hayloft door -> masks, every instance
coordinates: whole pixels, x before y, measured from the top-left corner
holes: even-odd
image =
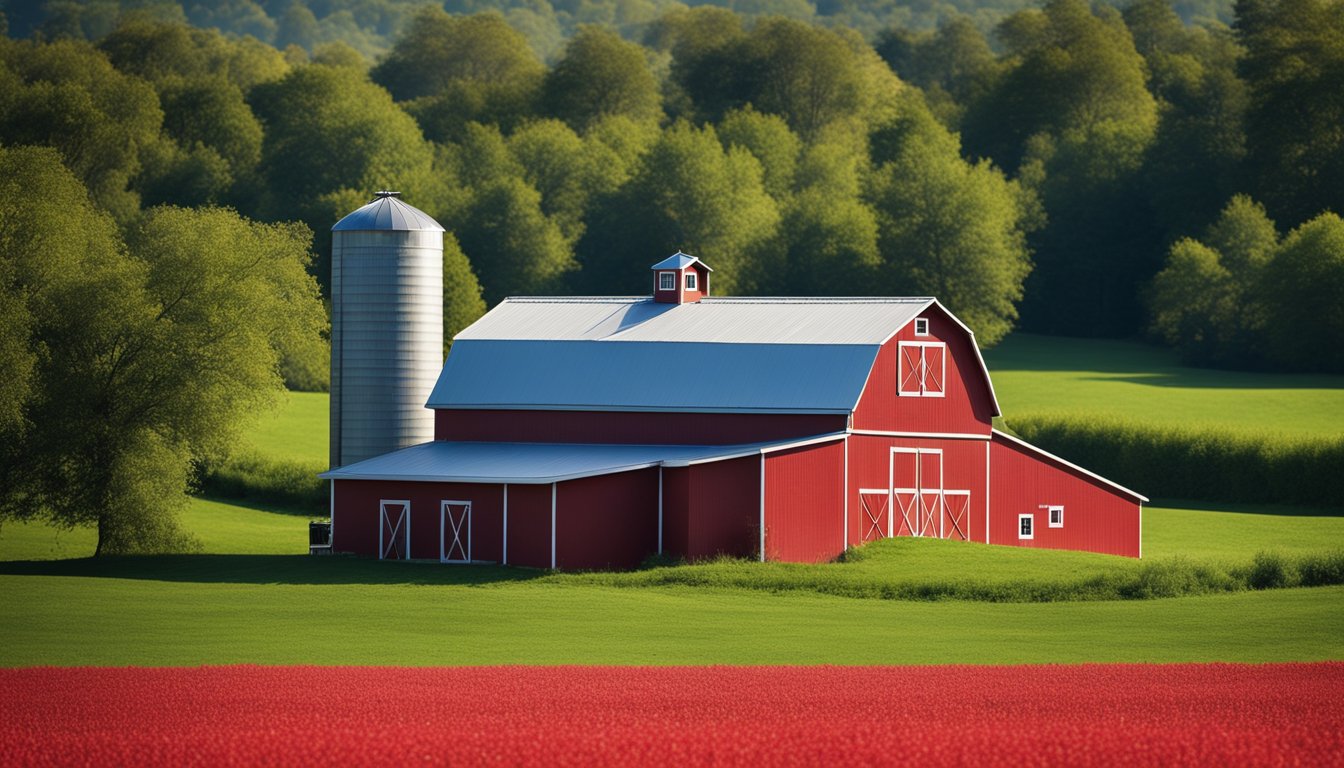
[[[467,501],[458,501],[442,500],[441,505],[441,532],[440,561],[447,563],[467,563],[471,561],[471,503]]]

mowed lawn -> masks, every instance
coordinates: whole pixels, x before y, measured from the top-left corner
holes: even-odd
[[[1344,376],[1235,372],[1183,367],[1172,351],[1133,342],[1052,337],[1014,334],[984,355],[1009,427],[1016,416],[1074,416],[1111,417],[1147,424],[1215,429],[1245,433],[1337,438],[1344,434]]]
[[[187,665],[211,663],[318,664],[815,664],[1038,663],[1097,661],[1282,661],[1344,658],[1344,588],[1285,589],[1154,600],[1004,603],[859,599],[824,593],[827,584],[935,583],[960,579],[982,584],[1052,585],[1142,567],[1134,561],[1106,556],[919,540],[893,540],[873,545],[855,562],[810,566],[731,562],[621,574],[551,574],[530,570],[268,554],[305,551],[305,518],[197,500],[184,521],[202,541],[204,555],[37,561],[53,555],[50,528],[5,526],[0,532],[0,558],[27,562],[0,562],[0,665]],[[1344,538],[1344,517],[1154,509],[1145,511],[1146,562],[1174,556],[1243,562],[1264,548],[1297,555],[1337,547]],[[65,533],[62,546],[74,545],[75,537]]]

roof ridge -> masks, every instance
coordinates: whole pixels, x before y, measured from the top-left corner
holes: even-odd
[[[897,297],[801,297],[779,296],[710,296],[681,306],[692,306],[696,303],[712,304],[716,303],[807,304],[875,304],[920,303],[933,301],[934,297],[913,296]],[[508,296],[502,301],[511,302],[548,303],[613,303],[647,301],[652,301],[652,296]]]

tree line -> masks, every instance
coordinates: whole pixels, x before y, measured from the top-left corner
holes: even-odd
[[[1342,0],[1240,0],[1231,29],[1213,21],[1187,25],[1165,0],[1137,0],[1123,8],[1053,0],[1009,15],[987,36],[969,16],[951,15],[936,30],[886,29],[874,39],[781,17],[749,18],[715,6],[673,9],[642,25],[634,42],[605,26],[579,26],[547,64],[507,16],[418,9],[387,52],[372,62],[344,42],[288,50],[143,14],[127,14],[95,43],[60,37],[5,42],[3,142],[56,145],[102,207],[125,223],[153,204],[224,204],[261,221],[300,219],[316,232],[314,274],[326,286],[330,223],[365,201],[370,190],[392,185],[448,227],[449,335],[506,294],[643,292],[643,266],[664,251],[687,249],[721,268],[716,288],[744,294],[938,294],[991,345],[1012,327],[1076,335],[1151,335],[1206,363],[1335,369],[1313,356],[1198,351],[1208,333],[1171,331],[1172,282],[1153,283],[1184,238],[1199,237],[1236,195],[1247,195],[1289,231],[1344,204],[1344,97],[1336,86],[1344,57]],[[324,375],[320,354],[287,363],[291,383],[318,387]],[[1313,312],[1305,337],[1334,338],[1329,316]],[[1286,299],[1257,292],[1266,307],[1283,306]]]

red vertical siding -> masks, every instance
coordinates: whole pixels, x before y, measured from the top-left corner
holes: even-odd
[[[658,469],[652,468],[567,481],[557,485],[557,567],[564,569],[634,568],[657,550]]]
[[[662,471],[663,535],[663,553],[671,557],[687,557],[690,550],[689,536],[690,530],[690,467],[664,467]]]
[[[929,320],[929,336],[915,336],[913,320],[880,349],[854,416],[854,428],[864,430],[939,433],[989,434],[993,409],[989,386],[979,362],[971,339],[961,327],[935,305],[921,315]],[[944,397],[920,397],[898,396],[899,346],[900,341],[941,341],[947,345]]]
[[[738,557],[756,556],[759,544],[760,456],[754,455],[743,458],[699,464],[683,468],[664,469],[664,552],[670,556],[694,560],[710,558],[721,554]]]
[[[833,559],[844,551],[844,474],[845,448],[843,440],[765,454],[765,475],[766,559],[796,562],[821,562]]]
[[[551,524],[551,498],[552,488],[551,484],[533,485],[510,484],[508,491],[508,565],[542,568],[550,568]]]
[[[990,470],[992,497],[990,543],[1030,547],[1079,550],[1134,557],[1140,556],[1140,507],[1137,501],[1096,480],[996,435],[991,443]],[[1018,537],[1018,514],[1034,514],[1034,539],[1024,540]],[[1063,528],[1049,528],[1046,505],[1061,505],[1065,507]]]
[[[473,560],[499,561],[502,529],[502,485],[485,484],[340,480],[335,482],[335,503],[333,533],[333,551],[377,557],[380,500],[406,500],[410,502],[411,557],[417,559],[438,559],[440,555],[440,507],[443,500],[471,501],[472,505],[471,546]]]
[[[435,411],[436,439],[467,441],[725,445],[786,439],[842,431],[846,428],[846,417],[842,415],[797,414],[791,415],[572,411],[472,410],[439,409]]]

